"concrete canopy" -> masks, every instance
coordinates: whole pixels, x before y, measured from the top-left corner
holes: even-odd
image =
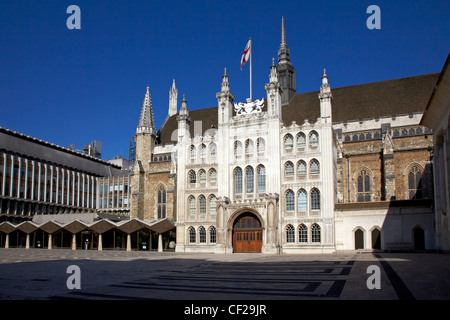
[[[76,220],[64,225],[64,227],[63,228],[73,234],[75,234],[88,228],[88,225],[80,221]]]
[[[108,220],[100,220],[89,226],[89,229],[97,233],[101,234],[117,226],[116,225],[116,224]]]
[[[61,229],[62,229],[62,225],[59,224],[53,221],[49,221],[39,226],[39,230],[40,229],[48,233],[52,234]]]
[[[147,226],[140,221],[136,219],[132,219],[124,222],[117,225],[117,229],[118,229],[128,234],[130,234],[144,227],[148,228],[148,226]]]
[[[17,229],[26,233],[27,234],[29,234],[35,231],[40,227],[34,223],[30,221],[26,221],[16,226],[16,230]]]
[[[12,224],[11,223],[6,221],[7,222],[4,222],[0,223],[0,231],[5,233],[8,234],[16,230],[16,227]]]
[[[153,231],[160,234],[166,232],[175,228],[175,226],[168,218],[155,222],[151,224],[150,223],[148,228]]]

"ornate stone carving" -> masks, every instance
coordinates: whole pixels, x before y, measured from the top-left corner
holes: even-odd
[[[259,99],[261,100],[257,100],[248,102],[236,103],[234,104],[234,108],[236,115],[242,115],[262,112],[262,110],[264,103],[264,99]]]

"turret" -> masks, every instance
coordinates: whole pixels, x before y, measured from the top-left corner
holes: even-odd
[[[326,75],[326,71],[324,68],[324,73],[322,77],[322,84],[320,88],[320,92],[318,96],[320,101],[320,112],[321,118],[326,119],[324,120],[331,123],[332,119],[332,107],[331,103],[333,96],[332,98],[331,88],[329,84],[328,83],[328,76]]]
[[[234,97],[230,90],[230,85],[228,81],[228,77],[226,73],[226,67],[224,70],[224,75],[222,76],[221,91],[216,94],[218,101],[218,125],[228,123],[233,115],[233,105]]]

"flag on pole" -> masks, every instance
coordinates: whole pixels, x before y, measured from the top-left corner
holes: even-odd
[[[240,67],[242,71],[242,66],[249,60],[251,52],[251,39],[250,39],[247,44],[242,55],[241,60]]]

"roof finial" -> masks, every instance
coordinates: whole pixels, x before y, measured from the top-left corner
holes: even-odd
[[[274,60],[275,60],[273,56],[272,61],[272,66],[274,66]]]

